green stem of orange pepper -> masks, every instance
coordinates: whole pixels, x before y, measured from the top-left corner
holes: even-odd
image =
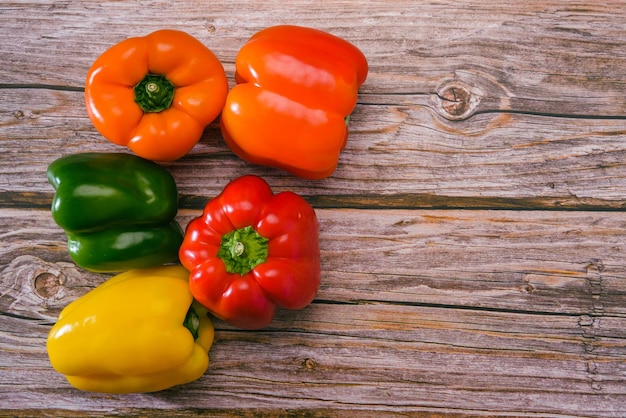
[[[175,87],[165,76],[156,74],[147,74],[134,88],[135,97],[134,99],[144,112],[160,112],[169,108],[173,100]]]

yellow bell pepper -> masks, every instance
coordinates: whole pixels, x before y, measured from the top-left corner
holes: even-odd
[[[166,266],[152,269],[128,271],[113,277],[67,306],[61,313],[57,322],[50,331],[47,341],[47,348],[50,361],[54,369],[65,375],[69,383],[79,389],[87,391],[113,393],[132,393],[157,391],[194,381],[204,374],[209,365],[208,352],[213,342],[214,330],[206,309],[194,301],[188,285],[189,272],[180,266]]]

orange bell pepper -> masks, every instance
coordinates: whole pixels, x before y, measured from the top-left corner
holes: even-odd
[[[129,38],[109,48],[96,60],[88,71],[85,89],[85,99],[88,115],[95,127],[102,135],[115,144],[127,146],[138,156],[155,161],[173,161],[187,154],[200,139],[204,130],[221,112],[228,92],[228,82],[222,65],[216,56],[201,42],[185,32],[173,30],[160,30],[143,37]]]
[[[354,45],[338,37],[315,29],[285,25],[271,27],[257,33],[242,47],[236,58],[236,85],[228,94],[221,118],[221,129],[226,142],[233,152],[243,159],[253,163],[281,168],[303,178],[316,179],[327,177],[335,171],[339,158],[348,138],[347,119],[356,105],[358,90],[365,80],[368,72],[368,63],[363,53]]]

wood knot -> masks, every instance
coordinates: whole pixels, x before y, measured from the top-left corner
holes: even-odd
[[[461,120],[469,118],[475,111],[480,100],[480,94],[467,85],[458,81],[454,81],[447,84],[440,88],[436,95],[435,102],[437,110],[444,118],[451,120]]]
[[[37,275],[34,280],[34,289],[37,295],[44,299],[49,299],[56,295],[63,286],[63,279],[55,274],[44,272]]]

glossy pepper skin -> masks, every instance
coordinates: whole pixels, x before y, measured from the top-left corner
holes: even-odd
[[[181,262],[190,272],[190,289],[195,298],[216,316],[236,327],[244,329],[261,329],[272,321],[277,307],[289,309],[302,309],[312,302],[320,285],[320,258],[318,222],[314,209],[301,197],[291,192],[273,193],[268,184],[257,176],[247,175],[234,180],[226,186],[222,193],[207,203],[202,215],[189,223],[179,255]]]
[[[229,92],[221,118],[221,130],[227,144],[233,152],[243,159],[253,163],[280,168],[307,179],[318,179],[327,177],[335,171],[339,158],[348,138],[347,119],[356,105],[358,90],[365,80],[368,72],[368,63],[363,53],[354,45],[336,36],[314,29],[289,25],[270,27],[255,34],[241,49],[236,58],[236,80],[238,84]]]
[[[188,287],[188,273],[182,266],[168,266],[146,270],[132,270],[115,276],[65,307],[47,337],[47,349],[50,361],[55,370],[65,375],[69,383],[79,389],[86,391],[112,393],[132,393],[157,391],[194,381],[204,374],[209,365],[208,352],[214,340],[214,329],[207,311],[193,299]]]
[[[178,192],[174,179],[168,171],[155,163],[130,154],[116,153],[80,153],[61,157],[49,165],[47,172],[48,180],[56,190],[51,209],[54,220],[66,233],[68,240],[68,252],[77,265],[85,269],[98,272],[114,272],[132,269],[154,267],[178,260],[178,250],[183,238],[183,230],[175,220],[178,209]]]
[[[129,38],[109,48],[93,63],[87,74],[85,93],[86,108],[91,121],[99,132],[113,143],[128,147],[139,156],[156,161],[170,161],[178,159],[187,154],[200,139],[204,130],[221,112],[228,90],[228,82],[222,65],[213,52],[192,36],[184,32],[166,29],[157,31],[143,37]]]

